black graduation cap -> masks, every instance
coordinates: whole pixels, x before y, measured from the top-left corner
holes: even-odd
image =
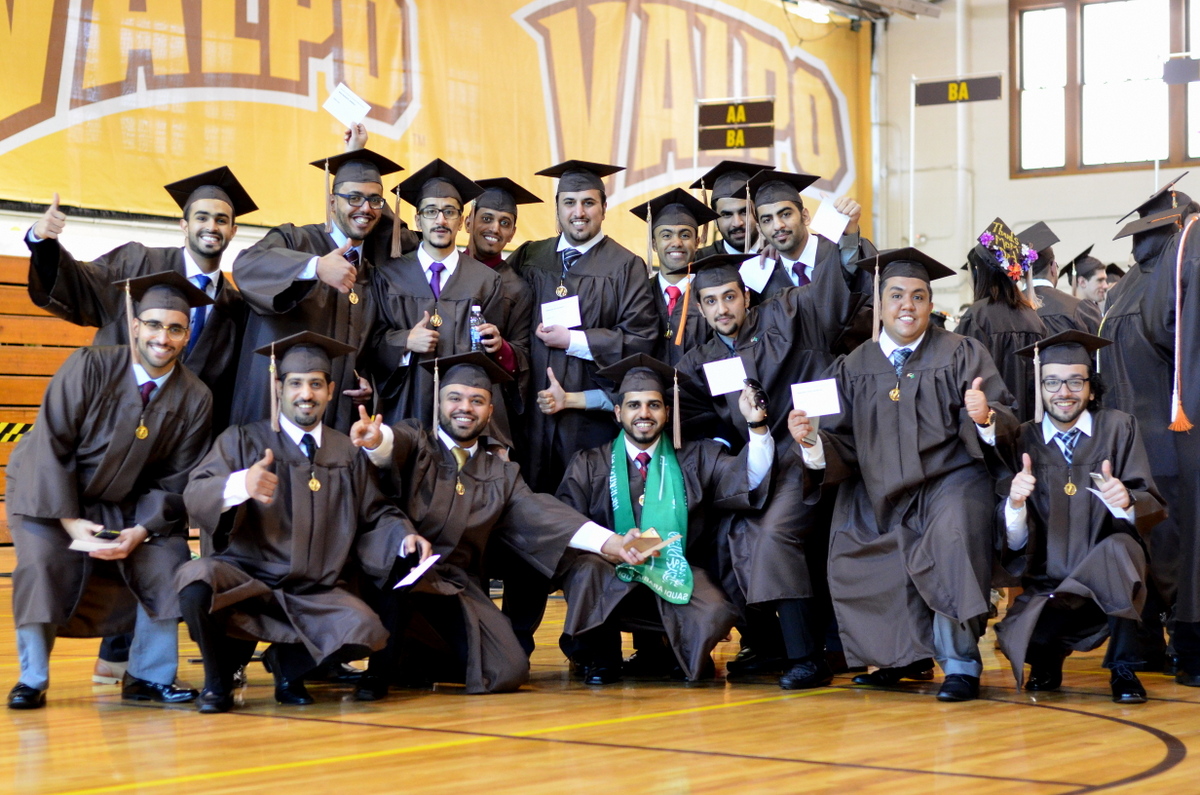
[[[734,282],[744,287],[739,268],[742,263],[756,255],[752,253],[741,253],[737,254],[714,254],[696,261],[690,266],[695,276],[690,287],[697,290],[715,287]]]
[[[137,313],[150,309],[164,309],[178,311],[188,315],[189,309],[212,304],[213,300],[203,291],[190,282],[185,276],[174,270],[170,270],[113,282],[123,289],[131,300],[137,302]]]
[[[1190,199],[1187,195],[1172,190],[1174,185],[1190,172],[1186,171],[1153,193],[1142,203],[1119,219],[1116,223],[1120,223],[1136,212],[1141,218],[1160,210],[1176,208],[1180,203],[1185,204],[1189,203]],[[1184,197],[1186,201],[1178,202],[1176,193]]]
[[[1060,242],[1060,238],[1044,222],[1040,221],[1017,234],[1019,241],[1035,251],[1041,252],[1052,247],[1055,243]]]
[[[1110,277],[1122,278],[1125,274],[1124,270],[1114,263],[1110,263],[1105,268],[1107,275]]]
[[[480,195],[484,189],[441,159],[435,159],[425,166],[416,171],[394,188],[392,191],[416,208],[424,198],[455,198],[464,204]]]
[[[420,363],[429,372],[439,371],[441,385],[456,384],[490,390],[494,384],[502,384],[512,380],[511,375],[498,365],[489,356],[475,351],[437,358],[424,360]]]
[[[878,255],[862,258],[855,263],[857,267],[865,271],[878,273],[880,283],[888,278],[897,276],[917,278],[927,282],[946,277],[955,275],[955,271],[914,247],[907,247],[880,251]]]
[[[401,166],[389,159],[369,149],[358,149],[313,161],[309,164],[324,171],[333,176],[332,184],[336,185],[343,182],[382,183],[382,176],[405,170]]]
[[[280,339],[256,349],[254,353],[279,360],[275,367],[275,378],[281,380],[287,373],[331,372],[331,359],[356,351],[354,347],[313,331],[303,331]]]
[[[512,180],[505,177],[478,180],[474,183],[484,191],[475,200],[475,208],[487,208],[516,215],[518,206],[522,204],[543,203],[540,198]]]
[[[604,191],[603,178],[624,170],[624,167],[581,160],[568,160],[534,173],[541,176],[557,177],[559,181],[555,193],[595,190]]]
[[[939,328],[945,329],[949,316],[945,312],[938,310],[934,310],[930,316],[930,324]]]
[[[1064,272],[1073,285],[1076,278],[1089,279],[1097,269],[1103,267],[1103,262],[1089,255],[1094,248],[1094,244],[1089,246],[1066,265]]]
[[[821,178],[816,175],[770,170],[763,170],[752,176],[747,184],[751,194],[753,203],[757,206],[784,201],[793,201],[799,204],[803,202],[799,193]]]
[[[725,198],[741,198],[745,191],[745,186],[749,179],[760,171],[773,170],[773,166],[730,160],[723,160],[690,185],[690,189],[702,189],[710,191],[709,202],[714,205],[717,200]]]
[[[613,395],[622,395],[627,392],[650,391],[658,391],[666,397],[673,388],[677,376],[680,382],[685,383],[690,379],[686,374],[678,375],[676,369],[645,353],[638,353],[630,356],[597,371],[596,375],[613,383],[616,387]]]
[[[1093,356],[1097,350],[1112,344],[1112,341],[1087,333],[1072,329],[1051,336],[1015,352],[1019,356],[1034,359],[1034,382],[1039,391],[1035,406],[1034,420],[1041,423],[1044,413],[1044,406],[1040,395],[1041,369],[1044,364],[1085,365],[1093,368]]]
[[[191,203],[201,199],[218,199],[230,205],[235,218],[256,211],[258,207],[227,165],[220,167],[167,184],[164,188],[183,211],[185,216]]]
[[[696,228],[703,224],[716,220],[719,215],[682,188],[675,188],[635,207],[630,212],[651,224],[653,228],[663,225],[687,225]]]
[[[1155,229],[1173,225],[1177,227],[1181,226],[1183,218],[1183,208],[1167,208],[1146,215],[1125,225],[1112,240],[1116,240],[1126,237],[1141,234]]]

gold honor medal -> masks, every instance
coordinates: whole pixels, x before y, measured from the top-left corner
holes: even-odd
[[[459,479],[456,483],[455,490],[457,494],[461,496],[465,493],[465,488]]]
[[[639,496],[638,500],[640,506],[644,506],[645,498],[644,492],[643,494]]]
[[[357,305],[360,299],[356,293],[352,290],[349,294],[348,299],[351,304]]]
[[[1073,482],[1069,481],[1064,487],[1064,491],[1067,496],[1074,496],[1077,492],[1077,487]]]
[[[555,293],[559,298],[563,298],[567,296],[568,292],[567,288],[562,283],[556,288]]]
[[[899,402],[900,398],[900,391],[899,387],[895,387],[889,391],[888,395],[892,402]]]
[[[321,484],[319,480],[313,475],[308,482],[308,486],[312,492],[316,492],[320,490]]]
[[[435,328],[437,328],[441,326],[443,322],[442,318],[436,312],[430,317],[429,325]]]
[[[135,433],[136,439],[143,440],[147,438],[149,433],[147,427],[143,424],[139,423],[139,426],[136,428]]]

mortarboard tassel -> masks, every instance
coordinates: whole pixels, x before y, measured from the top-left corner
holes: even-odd
[[[677,346],[682,344],[688,314],[692,277],[692,264],[690,261],[687,267],[687,282],[683,293],[679,327],[676,332],[673,344]]]
[[[133,322],[135,318],[131,293],[130,281],[126,280],[125,285],[125,306],[127,314],[128,332],[131,357],[131,361],[135,363],[141,363],[137,353]]]
[[[651,275],[655,272],[654,263],[653,231],[652,214],[652,207],[647,203],[646,210],[647,236],[646,243],[647,247],[646,254],[646,266],[648,271]]]
[[[1034,369],[1034,384],[1035,398],[1034,421],[1039,423],[1042,422],[1044,414],[1044,407],[1041,392],[1041,374],[1040,343],[1035,343],[1034,357],[1033,361]]]
[[[1178,244],[1175,274],[1175,312],[1173,392],[1172,396],[1171,417],[1172,421],[1168,427],[1170,431],[1185,432],[1192,430],[1194,426],[1186,415],[1182,402],[1182,376],[1181,372],[1182,362],[1182,324],[1181,319],[1182,301],[1181,290],[1183,257],[1188,234],[1200,215],[1193,214],[1185,225]]]
[[[399,209],[400,203],[400,196],[398,192],[395,193],[395,204],[393,224],[391,236],[390,256],[395,259],[401,257],[401,242],[400,237],[401,229],[401,225]]]
[[[701,226],[700,232],[699,247],[702,248],[707,245],[711,223],[707,222]],[[710,207],[709,192],[702,182],[701,188],[702,200],[706,207]]]
[[[1026,291],[1027,297],[1031,305],[1036,309],[1039,305],[1033,282],[1033,270],[1031,265],[1026,272]]]
[[[872,340],[878,343],[880,335],[881,308],[880,287],[880,278],[879,257],[877,252],[875,259],[875,266],[873,280],[873,305],[872,328]]]
[[[332,192],[332,185],[328,158],[326,158],[324,170],[325,174],[325,189],[326,187],[325,201],[326,233],[332,234],[333,228],[332,208],[331,204]]]
[[[279,415],[280,413],[280,405],[279,386],[277,376],[277,365],[274,342],[272,342],[270,363],[269,368],[271,397],[270,404],[272,430],[277,433],[280,431]]]
[[[435,357],[433,372],[433,429],[436,430],[440,421],[440,374],[439,359]]]
[[[675,450],[679,450],[682,446],[681,431],[680,401],[677,367],[674,371],[674,389],[672,413],[673,415],[673,446]]]
[[[750,223],[753,216],[752,210],[749,181],[745,184],[746,196],[746,210],[747,214],[745,228],[745,237],[743,251],[744,255],[750,253],[751,235]]]

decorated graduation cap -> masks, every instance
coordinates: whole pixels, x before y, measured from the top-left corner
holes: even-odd
[[[935,280],[955,275],[955,271],[916,248],[912,247],[905,247],[878,252],[875,256],[862,258],[856,262],[857,268],[874,272],[872,339],[878,341],[881,316],[882,312],[880,289],[883,282],[890,278],[896,277],[920,279],[928,284]]]
[[[1018,285],[1024,277],[1026,290],[1030,301],[1035,301],[1035,294],[1033,286],[1033,269],[1038,260],[1038,251],[1024,242],[1012,231],[1002,219],[996,217],[978,237],[976,245],[968,252],[968,264],[985,272],[999,272]]]
[[[186,217],[191,204],[197,200],[216,199],[227,203],[231,208],[235,218],[256,211],[258,207],[230,169],[226,165],[167,184],[164,188],[181,209]]]
[[[677,370],[647,354],[639,353],[625,358],[609,366],[597,371],[596,375],[613,383],[615,387],[610,393],[616,403],[624,394],[631,392],[659,392],[665,400],[670,396],[672,403],[673,445],[677,450],[681,445],[681,427],[679,391],[680,378]],[[683,378],[686,384],[688,378],[685,374]]]
[[[256,354],[269,357],[271,378],[271,420],[273,430],[279,431],[279,394],[274,382],[281,381],[288,373],[332,372],[332,359],[356,351],[354,347],[313,331],[303,331],[274,341],[255,350]]]
[[[1078,365],[1086,365],[1094,371],[1094,355],[1098,350],[1111,344],[1111,341],[1091,334],[1072,329],[1055,334],[1017,351],[1016,355],[1034,359],[1034,381],[1036,388],[1040,390],[1042,365],[1049,364]],[[1038,398],[1035,404],[1035,422],[1041,422],[1044,414],[1044,406],[1039,392]]]
[[[690,189],[702,189],[705,193],[704,202],[711,207],[720,199],[731,198],[741,198],[746,192],[746,184],[752,176],[764,170],[768,171],[773,170],[772,166],[729,160],[723,160],[690,185]]]
[[[1191,202],[1191,197],[1180,191],[1173,190],[1175,185],[1190,172],[1186,171],[1153,193],[1143,202],[1115,222],[1120,224],[1136,212],[1140,218],[1164,210],[1185,206]]]
[[[792,201],[802,205],[801,192],[820,178],[816,175],[770,170],[764,170],[753,175],[747,183],[754,205],[758,206],[785,201]]]
[[[423,360],[420,365],[433,374],[433,416],[435,425],[439,420],[440,412],[440,390],[442,385],[455,384],[482,389],[490,391],[495,384],[502,384],[512,380],[511,376],[484,353],[473,351],[454,355]]]
[[[1045,222],[1039,221],[1016,235],[1018,240],[1038,254],[1034,269],[1038,271],[1045,271],[1054,261],[1053,244],[1060,242],[1060,238],[1055,234]]]
[[[476,208],[486,208],[517,215],[519,205],[523,204],[542,203],[540,198],[511,179],[504,177],[478,180],[474,183],[484,191],[474,199]]]
[[[1116,240],[1131,236],[1136,236],[1154,230],[1173,226],[1177,229],[1182,227],[1184,209],[1176,207],[1152,212],[1126,224],[1112,240]]]
[[[653,263],[653,234],[655,229],[661,226],[688,226],[698,231],[700,226],[717,219],[719,215],[682,188],[675,188],[631,209],[630,212],[647,223],[647,263]]]
[[[405,170],[400,165],[378,153],[364,148],[338,154],[311,162],[310,165],[323,170],[325,174],[325,186],[326,198],[333,193],[333,187],[345,182],[378,183],[382,186],[382,176]],[[331,233],[333,228],[332,209],[330,201],[326,201],[326,231]],[[396,226],[400,225],[397,218]]]
[[[574,192],[592,190],[604,191],[603,178],[624,170],[624,167],[581,160],[568,160],[534,173],[541,176],[555,177],[559,180],[556,191],[556,196],[564,192]]]

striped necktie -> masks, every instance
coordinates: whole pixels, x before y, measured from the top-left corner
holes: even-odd
[[[1068,465],[1073,464],[1073,456],[1075,448],[1080,438],[1081,432],[1077,426],[1068,431],[1055,433],[1054,439],[1058,442],[1065,459]]]

